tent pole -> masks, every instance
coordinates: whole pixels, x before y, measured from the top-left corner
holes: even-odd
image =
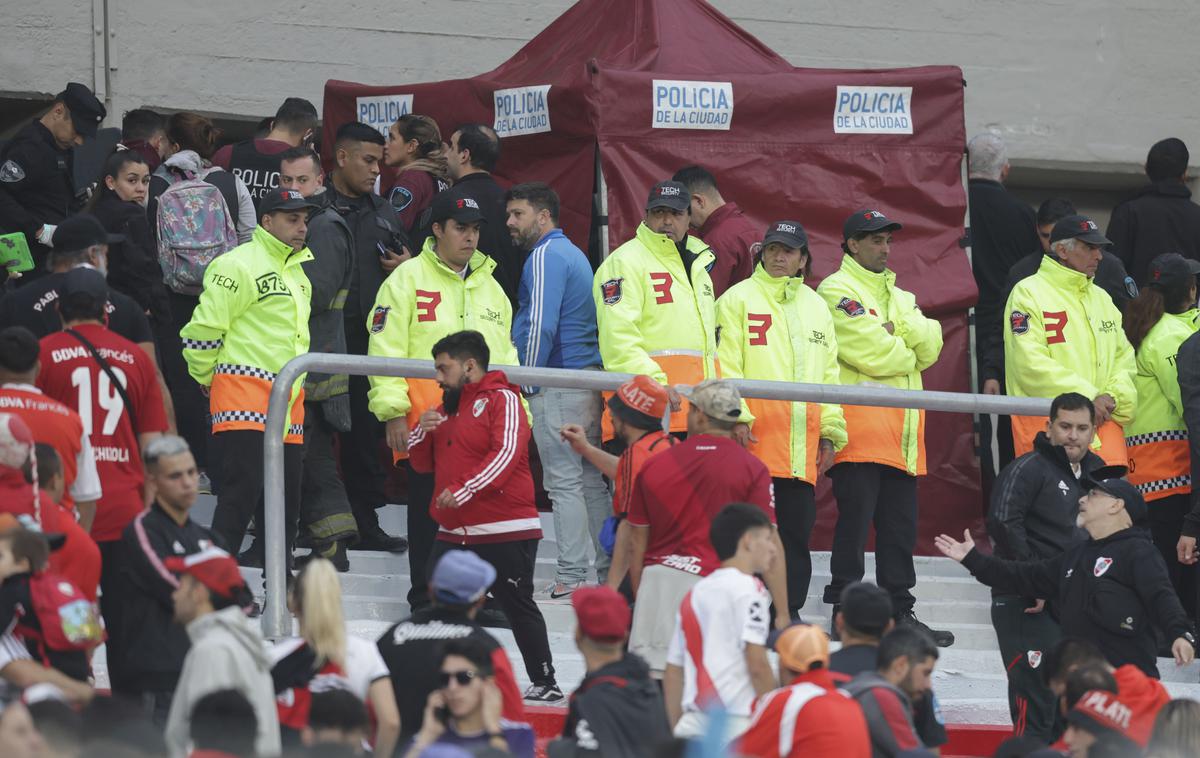
[[[608,218],[607,187],[602,168],[599,148],[597,143],[595,154],[595,174],[597,178],[597,188],[599,213],[600,219],[599,229],[600,261],[606,260],[610,252]]]
[[[973,307],[969,311],[968,335],[969,339],[968,360],[971,391],[982,391],[979,385],[977,332],[978,328],[978,309]],[[960,172],[966,202],[966,210],[964,222],[967,244],[963,247],[973,272],[973,252],[971,242],[968,157],[964,150]],[[999,416],[992,416],[993,421],[990,425],[992,433],[988,439],[979,439],[979,456],[987,455],[992,458],[992,469],[996,471],[997,457],[994,450],[998,437],[996,428],[999,422]],[[977,435],[982,429],[981,414],[977,413],[973,417],[973,424]]]

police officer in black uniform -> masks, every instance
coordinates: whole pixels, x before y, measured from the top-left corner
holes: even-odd
[[[960,562],[983,584],[1026,597],[1047,598],[1057,603],[1064,636],[1075,637],[1095,643],[1114,667],[1133,664],[1150,677],[1159,678],[1156,662],[1156,624],[1172,642],[1171,649],[1178,666],[1190,663],[1195,657],[1195,639],[1190,622],[1172,586],[1162,556],[1150,540],[1148,531],[1140,525],[1147,518],[1147,505],[1135,486],[1121,477],[1123,467],[1101,467],[1081,479],[1088,493],[1080,499],[1077,521],[1090,538],[1053,557],[1038,561],[1010,561],[980,553],[966,529],[962,543],[944,534],[934,540],[941,553]]]
[[[53,244],[53,236],[58,223],[82,207],[87,191],[80,192],[74,187],[73,168],[73,149],[94,136],[107,111],[87,86],[72,82],[57,96],[50,109],[40,118],[30,122],[0,149],[0,233],[24,232],[37,266],[17,282],[25,285],[45,274],[45,260]]]
[[[1078,479],[1105,465],[1102,459],[1088,448],[1095,432],[1095,411],[1092,401],[1079,393],[1065,393],[1052,401],[1047,431],[1037,434],[1033,451],[1013,461],[1001,471],[992,489],[987,523],[988,533],[995,545],[994,555],[1006,560],[1033,561],[1053,558],[1088,537],[1076,524],[1079,500],[1088,493]],[[993,588],[991,615],[1007,674],[1010,713],[1017,732],[1050,742],[1062,730],[1056,727],[1057,705],[1055,696],[1043,681],[1041,663],[1061,638],[1057,608],[1045,598],[1030,598]]]

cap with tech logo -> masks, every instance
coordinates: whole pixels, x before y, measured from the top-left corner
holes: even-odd
[[[843,224],[843,239],[848,240],[859,234],[887,230],[898,230],[903,228],[902,224],[887,217],[882,211],[864,208],[854,212]]]
[[[431,223],[441,223],[449,219],[464,223],[469,223],[480,221],[487,223],[477,198],[467,194],[462,188],[456,187],[439,194],[435,199],[431,208]]]
[[[690,207],[691,196],[687,188],[683,183],[674,181],[664,181],[655,185],[651,190],[647,201],[646,210],[651,210],[656,208],[663,207],[678,211],[686,210]]]
[[[1111,245],[1111,241],[1102,234],[1094,220],[1086,216],[1080,215],[1071,215],[1063,218],[1056,222],[1051,233],[1051,243],[1068,240],[1073,238],[1092,245],[1102,246]]]
[[[777,243],[793,249],[801,249],[807,251],[808,247],[808,240],[806,232],[799,222],[795,221],[784,220],[772,223],[768,228],[762,241],[764,249],[768,244]]]

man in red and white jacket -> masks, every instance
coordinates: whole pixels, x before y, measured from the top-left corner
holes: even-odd
[[[502,371],[488,371],[490,351],[481,333],[463,330],[440,339],[432,349],[437,381],[443,392],[443,404],[422,414],[408,441],[409,460],[415,472],[434,472],[435,494],[429,510],[440,528],[429,561],[430,572],[445,552],[457,548],[473,551],[496,568],[497,575],[491,591],[509,620],[532,684],[524,696],[530,702],[554,702],[564,699],[555,679],[545,621],[533,598],[533,580],[538,542],[542,536],[527,451],[531,432],[517,386],[510,383]]]

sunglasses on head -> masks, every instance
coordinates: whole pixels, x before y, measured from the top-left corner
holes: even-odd
[[[478,672],[466,670],[452,672],[440,672],[438,679],[441,688],[447,688],[453,679],[459,686],[467,686],[478,676]]]

